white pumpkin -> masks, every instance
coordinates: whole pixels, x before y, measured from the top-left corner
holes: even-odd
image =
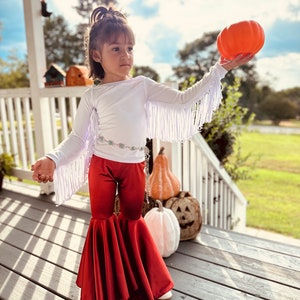
[[[164,208],[161,201],[157,200],[158,206],[153,208],[147,212],[144,218],[147,225],[151,233],[160,253],[162,257],[167,257],[174,253],[177,249],[179,245],[180,239],[180,228],[178,220],[172,210],[167,208]]]

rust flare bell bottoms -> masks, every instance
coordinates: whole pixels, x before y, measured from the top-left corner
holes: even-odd
[[[118,216],[113,213],[106,217],[99,211],[100,207],[106,204],[106,210],[103,206],[104,215],[113,209],[114,193],[112,198],[111,193],[116,187],[116,176],[118,180],[118,191],[122,190],[122,196],[126,200],[126,190],[130,185],[128,185],[128,176],[132,176],[135,187],[139,194],[139,203],[136,207],[140,213],[142,203],[144,199],[144,187],[145,179],[143,169],[143,164],[126,164],[127,171],[121,176],[116,170],[120,170],[120,163],[99,158],[94,156],[91,161],[89,179],[92,217],[89,226],[80,264],[76,283],[81,289],[81,300],[126,300],[130,299],[151,300],[158,298],[174,287],[173,282],[164,261],[159,253],[152,237],[144,220],[141,216],[135,219],[125,218],[126,204],[121,208],[121,212]],[[128,204],[132,214],[132,204]],[[126,180],[126,185],[122,179],[123,175]],[[107,201],[106,194],[112,200]],[[132,194],[132,190],[128,188],[129,194]],[[121,189],[124,183],[126,188]]]

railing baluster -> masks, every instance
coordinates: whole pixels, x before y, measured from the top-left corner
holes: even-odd
[[[204,210],[205,222],[203,223],[208,224],[209,222],[209,217],[208,212],[209,214],[208,199],[208,186],[209,182],[208,171],[208,167],[206,158],[202,154],[203,170],[203,176],[202,180],[203,188],[203,192],[202,196],[204,205]]]
[[[183,175],[182,182],[182,186],[183,190],[188,191],[189,191],[189,181],[190,183],[189,174],[189,147],[188,142],[184,142],[183,145],[182,162],[182,171]]]
[[[74,121],[77,109],[77,98],[75,97],[71,97],[70,100],[70,106],[71,120],[73,124],[73,120]]]
[[[56,117],[57,116],[56,113],[55,101],[55,97],[49,97],[49,106],[50,116],[51,130],[52,138],[54,146],[58,145],[59,141],[58,134],[58,129],[59,127],[57,123],[58,121]]]
[[[27,163],[26,150],[25,143],[25,139],[22,114],[21,102],[20,97],[16,97],[15,100],[15,109],[16,115],[17,129],[18,133],[19,149],[21,164],[23,168],[26,168],[28,164]]]
[[[223,187],[223,182],[222,178],[219,178],[219,210],[219,227],[223,229],[224,229],[224,214],[223,216],[224,208],[224,199],[223,194],[224,196]]]
[[[17,139],[16,125],[14,111],[13,99],[10,96],[7,100],[7,111],[9,123],[10,141],[10,145],[11,149],[10,151],[11,153],[14,157],[15,162],[18,162],[19,160],[19,155]]]
[[[22,99],[24,111],[24,116],[26,133],[27,147],[27,161],[28,159],[31,165],[35,160],[34,149],[33,133],[30,110],[30,101],[28,97],[26,97]]]
[[[195,174],[197,174],[197,169],[196,171],[197,166],[196,163],[195,146],[193,143],[189,142],[189,152],[190,156],[189,171],[190,185],[189,183],[190,188],[189,190],[192,195],[195,195],[196,193],[196,181]]]
[[[66,104],[65,97],[59,97],[59,109],[61,121],[61,138],[62,140],[66,138],[68,135],[68,128],[67,119]]]
[[[4,150],[4,151],[9,153],[11,152],[11,148],[9,136],[9,130],[8,125],[7,112],[5,102],[3,98],[1,98],[1,113],[2,129],[2,133],[3,133],[1,146]]]

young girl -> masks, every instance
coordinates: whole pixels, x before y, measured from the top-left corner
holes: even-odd
[[[87,46],[91,77],[100,80],[99,85],[89,88],[81,98],[71,134],[52,152],[37,161],[32,167],[33,179],[42,182],[54,181],[57,205],[68,199],[85,181],[85,174],[88,174],[91,212],[92,216],[89,227],[78,273],[77,284],[81,289],[81,300],[171,299],[172,295],[173,282],[141,215],[145,189],[144,152],[146,138],[158,138],[165,141],[179,141],[190,138],[194,134],[198,133],[202,123],[211,121],[212,113],[219,105],[221,98],[221,80],[227,71],[249,61],[252,55],[240,55],[232,61],[217,63],[203,79],[184,92],[171,89],[142,76],[131,78],[129,73],[133,65],[133,49],[135,42],[134,34],[128,24],[125,16],[116,10],[99,7],[93,11]],[[120,213],[117,217],[114,213],[114,204],[116,189],[120,199]]]

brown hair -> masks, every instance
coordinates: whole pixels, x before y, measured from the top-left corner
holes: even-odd
[[[103,43],[114,43],[122,33],[133,45],[135,42],[135,38],[132,30],[128,24],[126,16],[120,12],[111,8],[108,9],[104,7],[98,7],[92,12],[90,20],[90,27],[88,30],[86,37],[86,54],[90,71],[90,77],[93,77],[95,79],[103,79],[105,74],[103,69],[101,63],[94,61],[92,51],[102,49]]]

